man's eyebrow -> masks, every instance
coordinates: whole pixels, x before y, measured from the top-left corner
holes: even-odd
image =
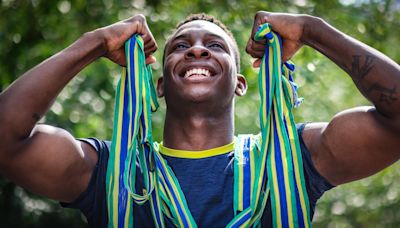
[[[179,39],[186,39],[190,37],[192,35],[185,33],[183,34],[181,34],[176,36],[171,39],[171,41],[173,41]],[[214,33],[207,33],[204,35],[214,37],[220,39],[224,40],[225,39],[221,36]]]
[[[225,39],[221,36],[214,33],[207,33],[206,36],[209,36],[224,40]]]
[[[188,34],[181,34],[179,35],[174,37],[170,40],[173,41],[179,39],[185,39],[191,36]]]

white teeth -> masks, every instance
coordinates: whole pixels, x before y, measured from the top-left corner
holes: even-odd
[[[196,68],[192,69],[191,69],[187,71],[186,72],[184,76],[185,78],[190,77],[194,75],[201,75],[205,77],[210,77],[211,75],[210,71],[206,69]]]

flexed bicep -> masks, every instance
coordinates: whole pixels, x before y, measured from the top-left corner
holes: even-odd
[[[359,107],[344,111],[338,114],[327,124],[317,125],[310,124],[304,131],[304,138],[312,154],[314,164],[319,172],[333,184],[337,185],[360,179],[374,174],[397,161],[400,157],[400,135],[388,126],[374,107]]]
[[[46,125],[37,125],[30,136],[18,147],[13,151],[8,151],[8,153],[3,153],[0,160],[1,166],[1,173],[17,184],[37,194],[65,202],[70,202],[77,198],[86,188],[97,159],[94,149],[85,143],[76,140],[66,131],[62,129]]]

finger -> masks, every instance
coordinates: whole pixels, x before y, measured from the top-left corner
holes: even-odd
[[[249,50],[247,52],[251,57],[256,58],[261,58],[264,54],[264,50],[261,51]]]
[[[148,43],[145,43],[144,46],[144,50],[146,54],[146,55],[151,54],[157,51],[158,47],[156,43],[152,42]]]
[[[150,44],[149,46],[145,45],[144,50],[146,56],[148,56],[155,52],[157,50],[157,46],[154,44]]]
[[[268,20],[270,13],[265,11],[261,11],[257,12],[254,19],[253,26],[251,34],[251,37],[254,38],[254,36],[257,32],[258,31],[258,27],[262,24],[268,22]]]
[[[257,43],[250,39],[249,39],[246,46],[246,52],[249,54],[254,51],[264,51],[265,49],[266,44],[264,43]]]
[[[253,42],[253,38],[255,34],[257,31],[258,27],[258,23],[257,20],[258,22],[257,14],[256,14],[253,22],[253,26],[251,31],[250,36],[247,43],[246,47],[246,51],[247,51],[247,47],[250,47],[251,46]]]
[[[249,54],[250,54],[254,51],[252,47],[253,46],[253,42],[250,38],[249,41],[247,43],[245,51]]]
[[[143,41],[145,45],[145,50],[147,46],[154,48],[151,46],[155,46],[155,50],[153,52],[158,48],[157,44],[152,33],[147,24],[146,17],[142,14],[140,14],[135,16],[130,19],[131,20],[138,22],[137,26],[138,26],[137,32],[142,36]]]
[[[150,64],[156,63],[157,61],[155,57],[151,55],[147,57],[145,61],[147,65]]]
[[[142,36],[144,43],[145,52],[147,50],[151,50],[151,52],[155,52],[158,48],[158,47],[155,41],[147,35],[146,37],[144,36]],[[148,39],[145,39],[146,38]]]
[[[262,58],[263,57],[265,52],[263,51],[255,51],[250,54],[253,58]]]
[[[249,53],[251,50],[252,40],[253,39],[249,38],[247,44],[246,43],[246,48],[245,49],[246,53],[251,54]]]
[[[132,35],[136,33],[139,34],[143,35],[144,33],[144,26],[143,26],[146,20],[145,16],[143,14],[139,14],[127,19],[125,22],[129,24],[130,28],[131,30],[132,28]]]
[[[115,60],[116,63],[123,67],[126,67],[127,65],[126,59],[124,58],[120,58],[122,59]]]
[[[254,37],[258,30],[259,25],[266,23],[269,15],[269,13],[264,11],[261,11],[257,12],[254,18],[253,25],[250,37],[248,40],[246,47],[246,52],[253,56],[253,57],[257,57],[259,56],[254,56],[252,55],[253,51],[259,51],[264,49],[265,44],[265,40],[256,41],[255,42]]]
[[[254,50],[256,51],[260,51],[265,49],[265,45],[266,45],[265,43],[259,44],[261,43],[256,43],[255,41],[250,39],[247,44],[246,47],[247,50],[248,48],[248,51]]]
[[[143,37],[144,41],[144,47],[145,55],[148,56],[155,52],[158,48],[158,46],[154,39],[154,37],[152,37],[151,33],[148,33]],[[148,32],[150,32],[149,29]]]
[[[250,45],[246,47],[246,52],[251,56],[254,58],[261,58],[264,54],[265,50],[264,46],[263,48],[257,48],[257,50],[253,49],[251,45],[250,43]]]
[[[154,39],[147,33],[144,33],[142,36],[144,42],[147,43],[155,43]]]
[[[156,50],[157,49],[157,45],[153,42],[148,42],[150,43],[145,43],[144,49],[146,50],[144,51],[149,50]]]
[[[253,63],[253,65],[252,63],[253,68],[259,68],[261,64],[262,60],[263,59],[256,59]]]
[[[146,31],[144,34],[144,41],[146,41],[150,43],[154,43],[157,47],[157,44],[153,35],[147,24],[146,20],[144,23],[144,27]]]
[[[252,50],[257,51],[264,51],[265,49],[266,44],[264,43],[260,43],[262,44],[253,41],[251,47]]]

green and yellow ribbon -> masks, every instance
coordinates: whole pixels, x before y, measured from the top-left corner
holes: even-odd
[[[259,31],[255,35],[256,40],[266,39],[267,43],[264,56],[260,67],[259,78],[259,90],[261,98],[260,114],[261,136],[261,145],[260,154],[267,154],[267,172],[268,180],[267,187],[270,191],[270,195],[273,221],[273,227],[311,227],[309,207],[309,202],[304,180],[303,165],[298,135],[292,112],[292,109],[300,104],[301,100],[297,98],[297,88],[293,82],[292,73],[294,70],[294,65],[289,62],[282,63],[282,44],[280,36],[272,31],[268,24],[264,24],[259,27]]]
[[[273,222],[273,227],[310,227],[309,203],[304,181],[302,159],[297,132],[291,110],[301,102],[297,97],[297,88],[293,82],[292,75],[295,66],[288,62],[281,64],[281,41],[279,36],[272,32],[268,24],[263,24],[254,38],[268,41],[259,74],[259,90],[261,98],[260,115],[261,135],[240,135],[235,138],[234,181],[233,207],[235,216],[226,227],[260,227],[260,221],[270,196]],[[198,227],[188,207],[184,194],[174,173],[160,153],[160,145],[153,142],[151,128],[151,112],[156,110],[158,106],[151,76],[151,70],[145,63],[143,39],[138,35],[134,35],[125,45],[127,63],[117,87],[114,120],[114,129],[107,171],[106,187],[109,227],[133,227],[133,217],[133,202],[140,205],[149,200],[155,227],[165,227],[164,219],[167,218],[178,227]],[[144,186],[137,192],[135,186],[137,168],[142,175]]]
[[[151,68],[145,64],[144,46],[142,37],[139,35],[135,35],[125,43],[125,47],[127,66],[123,71],[121,78],[117,86],[114,116],[114,129],[107,170],[106,183],[107,204],[109,227],[133,227],[133,203],[142,204],[150,199],[152,202],[152,212],[154,216],[161,215],[159,197],[155,190],[156,181],[153,144],[151,126],[151,111],[156,111],[158,105],[151,75]],[[142,174],[143,174],[144,189],[139,193],[135,190],[136,166],[137,160]]]

